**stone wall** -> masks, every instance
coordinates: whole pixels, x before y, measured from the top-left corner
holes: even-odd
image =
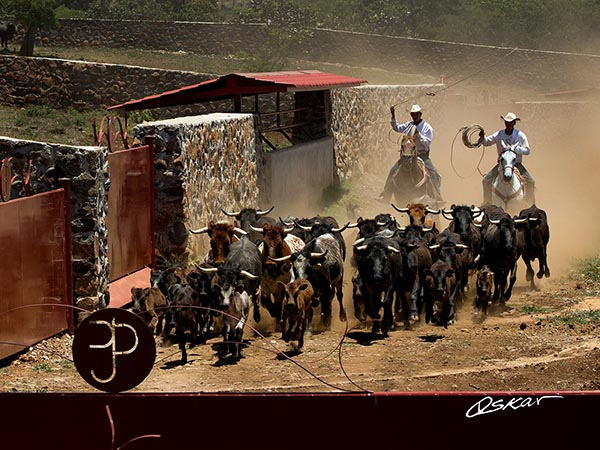
[[[188,72],[152,69],[138,67],[64,60],[48,58],[27,58],[5,55],[0,57],[0,103],[11,106],[37,105],[42,104],[49,105],[57,109],[72,108],[79,110],[95,108],[102,108],[122,103],[132,99],[154,94],[211,79],[212,75]],[[206,112],[204,104],[186,108],[180,108],[171,114],[177,114]]]
[[[444,74],[450,83],[469,78],[470,82],[494,85],[530,87],[540,90],[560,90],[579,85],[597,86],[600,69],[600,56],[548,51],[517,49],[390,36],[319,29],[314,29],[309,39],[290,49],[290,54],[299,59],[341,64],[354,67],[385,68],[401,73],[420,74],[437,78]],[[170,51],[178,51],[227,56],[242,52],[253,53],[263,45],[268,28],[265,24],[237,24],[141,21],[124,21],[67,19],[61,21],[57,30],[40,30],[38,36],[42,44],[57,46],[94,46],[139,48]]]
[[[0,159],[12,156],[24,162],[28,159],[31,161],[31,187],[34,194],[45,192],[59,188],[59,179],[66,178],[71,182],[72,247],[74,303],[85,308],[103,307],[108,305],[108,254],[106,220],[108,203],[107,196],[108,174],[108,152],[106,147],[77,147],[18,140],[0,136]],[[11,198],[23,197],[21,183],[14,182]]]
[[[395,105],[397,112],[396,116],[400,122],[410,120],[407,110],[418,99],[421,106],[427,110],[427,121],[434,123],[438,120],[441,100],[434,97],[428,97],[424,94],[437,87],[436,85],[396,86],[367,86],[332,90],[332,133],[334,137],[337,177],[341,179],[359,177],[366,173],[380,172],[383,167],[390,167],[397,157],[396,134],[390,131],[390,106]]]
[[[228,211],[251,207],[258,208],[260,184],[258,176],[262,162],[262,149],[256,138],[254,118],[248,114],[215,114],[186,117],[162,121],[141,123],[134,128],[135,136],[143,142],[144,136],[155,135],[155,193],[156,214],[155,225],[158,253],[166,260],[184,262],[203,259],[209,248],[207,234],[193,235],[188,230],[204,227],[212,220],[231,220],[221,212],[221,207]]]

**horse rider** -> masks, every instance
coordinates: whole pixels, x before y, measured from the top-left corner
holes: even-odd
[[[522,163],[522,156],[530,154],[530,149],[525,132],[515,129],[516,121],[521,120],[513,113],[509,111],[506,115],[500,116],[504,121],[505,128],[498,131],[491,135],[486,137],[484,131],[480,130],[479,135],[484,146],[490,146],[495,143],[497,147],[499,157],[504,151],[511,150],[517,154],[515,167],[518,169],[526,184],[525,195],[525,201],[530,204],[535,203],[535,181]],[[484,176],[482,181],[483,187],[483,203],[491,203],[492,193],[492,184],[498,172],[498,163]]]
[[[417,154],[423,161],[430,176],[436,192],[434,192],[432,197],[437,200],[442,200],[441,195],[441,177],[437,171],[429,157],[431,144],[433,135],[433,129],[429,123],[422,119],[422,115],[423,109],[417,104],[413,104],[409,112],[412,120],[401,124],[397,124],[394,105],[390,108],[392,129],[400,133],[411,134],[414,132]],[[383,192],[379,195],[378,199],[384,202],[389,202],[393,192],[393,176],[401,162],[398,160],[391,169],[388,175]]]

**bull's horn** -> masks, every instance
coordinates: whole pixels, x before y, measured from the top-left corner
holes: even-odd
[[[294,225],[298,227],[305,231],[309,231],[313,228],[312,227],[306,226],[300,224],[294,220]]]
[[[393,252],[394,253],[400,253],[400,250],[392,246],[387,246],[387,248],[388,250]]]
[[[283,229],[283,232],[287,234],[287,233],[291,233],[294,229],[293,225],[292,227],[288,227]]]
[[[473,226],[474,225],[479,228],[482,228],[483,226],[483,224],[475,222],[473,222]]]
[[[358,227],[358,223],[349,223],[347,226],[347,228],[354,228]]]
[[[288,222],[283,219],[280,217],[279,216],[279,221],[283,224],[287,226],[291,226],[294,225],[294,221]]]
[[[429,245],[429,249],[435,249],[440,248],[440,244],[432,244],[434,245]]]
[[[364,244],[366,245],[362,245],[354,248],[358,251],[363,251],[367,249],[368,248],[368,244]]]
[[[457,244],[454,245],[459,248],[467,249],[470,247],[464,244],[457,243]]]
[[[538,217],[531,217],[527,220],[531,221],[536,222],[540,220],[540,218]]]
[[[496,224],[496,225],[500,223],[500,219],[491,219],[490,217],[489,221],[490,223],[495,224]]]
[[[433,230],[434,229],[433,225],[432,227],[426,227],[428,228],[424,227],[422,228],[423,232],[428,232]]]
[[[427,205],[426,210],[427,212],[433,214],[440,214],[441,210],[442,209],[438,209],[436,210],[432,209],[428,206]]]
[[[399,212],[404,213],[406,213],[410,210],[407,208],[399,208],[392,203],[391,206],[396,210]]]
[[[526,218],[514,218],[513,220],[515,224],[519,224],[527,222],[529,220]]]
[[[268,259],[275,262],[285,262],[289,260],[290,260],[292,255],[288,255],[286,256],[281,257],[277,258],[274,258],[269,256]]]
[[[344,225],[344,226],[337,228],[332,228],[332,232],[341,232],[345,230],[345,229],[349,227],[347,226],[351,223],[349,222]]]
[[[365,240],[365,238],[359,238],[361,239],[357,239],[353,244],[353,246],[359,245],[363,243]]]
[[[240,273],[240,275],[250,279],[253,280],[259,279],[260,277],[249,272],[245,270],[241,270]]]
[[[238,216],[241,212],[242,211],[232,212],[228,212],[221,208],[221,211],[226,215],[232,217]]]
[[[208,232],[209,227],[205,227],[198,229],[194,230],[190,230],[190,233],[197,234],[199,234]]]
[[[474,213],[481,211],[482,210],[478,207],[473,205],[471,205],[471,211]]]
[[[234,227],[233,230],[236,234],[245,235],[246,235],[249,233],[244,230],[238,227]],[[262,231],[261,229],[260,231]]]
[[[311,252],[310,255],[311,258],[317,258],[326,256],[327,252],[327,251],[323,252]]]
[[[442,210],[441,212],[444,218],[446,218],[447,220],[451,220],[453,219],[452,212],[454,211],[450,210]]]
[[[254,231],[262,233],[264,231],[263,228],[258,228],[251,225],[250,224],[250,228]]]
[[[387,225],[387,222],[377,222],[376,224],[381,227]]]
[[[256,214],[259,215],[265,215],[271,212],[274,208],[274,206],[273,205],[270,209],[263,211],[258,211],[257,209]]]
[[[218,271],[218,268],[214,267],[207,268],[205,267],[198,266],[198,269],[203,272],[206,273],[214,273]]]

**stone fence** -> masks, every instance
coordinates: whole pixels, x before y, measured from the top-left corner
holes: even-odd
[[[288,53],[298,59],[341,64],[346,66],[391,69],[400,73],[419,74],[437,79],[443,75],[450,84],[468,78],[470,82],[513,87],[532,88],[539,91],[572,89],[576,86],[597,86],[600,69],[600,56],[561,52],[509,48],[340,31],[314,28],[307,39],[291,47]],[[268,40],[269,26],[262,24],[244,24],[143,21],[131,21],[64,19],[57,30],[40,30],[38,34],[41,43],[50,46],[94,46],[136,48],[170,51],[179,51],[210,55],[229,56],[242,52],[253,54]]]
[[[247,207],[259,207],[262,148],[256,136],[253,116],[248,114],[215,114],[186,117],[154,122],[145,122],[136,126],[134,131],[136,138],[143,142],[146,135],[155,135],[155,223],[157,250],[162,259],[186,263],[189,259],[201,260],[209,249],[207,235],[190,235],[189,230],[204,227],[211,221],[230,219],[221,212],[221,208],[231,211]]]
[[[9,157],[14,157],[24,163],[30,160],[31,168],[31,186],[33,194],[47,192],[60,187],[59,181],[62,177],[70,180],[71,190],[73,297],[76,305],[89,309],[101,305],[108,306],[108,254],[106,220],[108,205],[108,150],[104,147],[78,147],[18,140],[0,136],[0,160]],[[12,199],[22,196],[22,185],[17,181],[12,186]]]
[[[103,64],[47,58],[27,58],[15,56],[1,55],[0,60],[0,103],[11,106],[37,105],[44,104],[59,109],[71,107],[80,110],[106,107],[124,102],[132,99],[154,94],[211,79],[211,75],[180,71],[162,70],[110,64]],[[194,108],[180,109],[176,114],[191,112],[198,113],[206,111],[201,104]]]

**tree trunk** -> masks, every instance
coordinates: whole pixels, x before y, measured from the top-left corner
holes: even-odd
[[[36,27],[30,26],[27,30],[23,38],[21,47],[19,53],[20,56],[33,56],[34,45],[36,32]]]

